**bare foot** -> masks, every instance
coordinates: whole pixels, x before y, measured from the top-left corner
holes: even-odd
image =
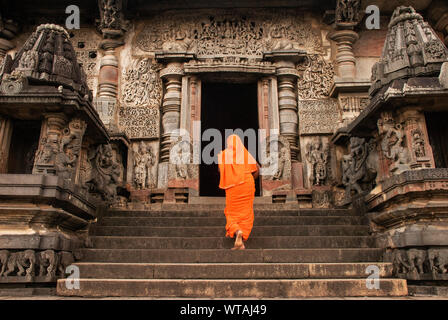
[[[244,250],[245,248],[242,237],[243,236],[243,232],[240,230],[239,229],[236,233],[236,238],[234,246],[232,249],[233,250]]]

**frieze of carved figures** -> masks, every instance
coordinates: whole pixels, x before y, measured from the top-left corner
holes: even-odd
[[[378,128],[381,139],[381,147],[384,156],[392,162],[389,169],[390,173],[397,174],[410,169],[410,158],[408,150],[405,146],[405,134],[402,125],[398,123],[396,123],[391,113],[387,112],[383,112],[377,123]]]
[[[141,141],[133,152],[134,168],[134,184],[137,189],[154,188],[156,185],[156,180],[152,172],[152,169],[156,162],[155,154],[151,146],[143,141]]]
[[[220,11],[213,14],[207,13],[183,14],[179,16],[175,13],[163,14],[147,22],[142,31],[136,36],[136,45],[143,51],[195,52],[201,58],[226,55],[241,56],[253,56],[262,57],[263,52],[273,50],[284,50],[300,48],[306,48],[313,52],[321,51],[321,40],[319,34],[311,28],[311,24],[298,17],[299,13],[295,11],[281,11],[271,12],[260,10],[252,10],[237,13],[233,12]]]
[[[53,250],[37,251],[33,250],[13,251],[7,250],[0,250],[0,279],[12,276],[23,276],[27,277],[44,276],[51,279],[57,276],[64,276],[65,274],[66,267],[74,263],[75,259],[71,252],[63,251],[58,252]]]
[[[130,66],[124,71],[123,76],[124,83],[122,93],[122,102],[123,106],[146,106],[159,107],[161,102],[163,89],[161,80],[159,76],[159,72],[161,69],[161,65],[152,63],[150,58],[134,59]]]
[[[291,165],[291,156],[290,152],[289,143],[287,139],[281,135],[277,137],[273,137],[269,139],[266,147],[267,155],[266,159],[262,164],[265,172],[263,176],[265,180],[285,180],[290,179]]]
[[[359,0],[339,0],[337,1],[336,12],[336,23],[355,23],[359,22],[359,13],[361,5],[361,1]]]
[[[306,145],[306,151],[305,155],[307,160],[310,164],[311,168],[309,178],[311,185],[315,185],[319,186],[324,184],[327,177],[327,166],[329,158],[329,152],[328,145],[323,145],[321,137],[314,137],[311,142]]]
[[[374,141],[367,142],[364,138],[352,137],[350,138],[349,149],[350,153],[343,156],[342,163],[342,183],[345,187],[345,199],[348,200],[351,196],[351,192],[354,191],[358,194],[364,193],[363,186],[369,185],[370,187],[376,176],[376,171],[374,163],[372,163],[373,152],[375,147]]]
[[[409,274],[420,275],[429,273],[435,275],[442,275],[448,273],[448,248],[440,247],[441,248],[433,247],[428,249],[424,248],[394,249],[389,253],[393,268],[395,274]]]
[[[69,179],[73,178],[73,174],[76,169],[77,162],[80,154],[82,139],[87,126],[85,122],[81,119],[75,118],[70,121],[66,128],[63,129],[62,135],[59,144],[59,149],[55,156],[55,166],[57,174],[65,179]],[[44,150],[46,147],[44,144]]]
[[[306,55],[305,61],[297,65],[297,69],[300,74],[298,81],[298,97],[303,100],[324,98],[328,97],[331,86],[333,82],[334,74],[334,68],[332,63],[325,61],[322,55],[316,54]]]
[[[91,150],[88,158],[91,166],[90,177],[86,182],[89,187],[89,192],[99,194],[104,201],[110,202],[114,201],[117,195],[117,187],[121,182],[120,178],[124,169],[121,163],[120,163],[115,159],[113,150],[111,144],[103,144],[98,146],[95,150]]]

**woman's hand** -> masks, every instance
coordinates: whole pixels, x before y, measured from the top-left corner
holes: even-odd
[[[257,164],[257,169],[254,173],[253,171],[252,174],[255,180],[256,179],[257,179],[259,175],[259,171],[260,167],[258,163]]]

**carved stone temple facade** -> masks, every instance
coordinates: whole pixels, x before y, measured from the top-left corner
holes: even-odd
[[[330,212],[344,210],[360,214],[369,228],[372,245],[382,250],[381,262],[392,264],[394,279],[406,279],[408,284],[423,284],[430,287],[447,287],[448,273],[448,7],[444,0],[404,1],[307,0],[275,1],[197,1],[80,0],[80,30],[65,27],[67,1],[40,1],[39,8],[30,1],[1,2],[0,14],[0,289],[21,285],[53,285],[68,273],[67,268],[83,257],[81,249],[93,247],[91,232],[99,219],[112,211],[160,211],[219,203],[224,194],[217,186],[219,177],[216,165],[201,161],[208,142],[207,129],[216,129],[225,141],[225,129],[255,129],[257,141],[266,145],[266,157],[255,151],[262,168],[277,162],[276,171],[258,178],[255,204],[272,208]],[[380,8],[380,29],[367,29],[365,8],[372,3]],[[269,152],[271,144],[277,146],[276,152]]]

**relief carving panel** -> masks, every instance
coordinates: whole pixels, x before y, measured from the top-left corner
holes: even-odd
[[[241,10],[236,14],[234,10],[230,11],[222,10],[211,14],[205,11],[178,14],[174,13],[168,13],[156,17],[146,23],[143,29],[136,37],[136,44],[139,49],[148,52],[159,51],[184,52],[195,52],[199,58],[204,58],[229,55],[238,56],[249,56],[262,58],[263,52],[273,50],[283,50],[305,48],[309,51],[317,52],[321,50],[321,40],[318,32],[312,29],[311,24],[305,21],[303,14],[294,10],[269,12],[261,10],[255,10],[247,11]]]
[[[323,99],[321,100],[299,100],[299,134],[326,134],[333,133],[336,128],[339,117],[338,104],[336,99]]]

